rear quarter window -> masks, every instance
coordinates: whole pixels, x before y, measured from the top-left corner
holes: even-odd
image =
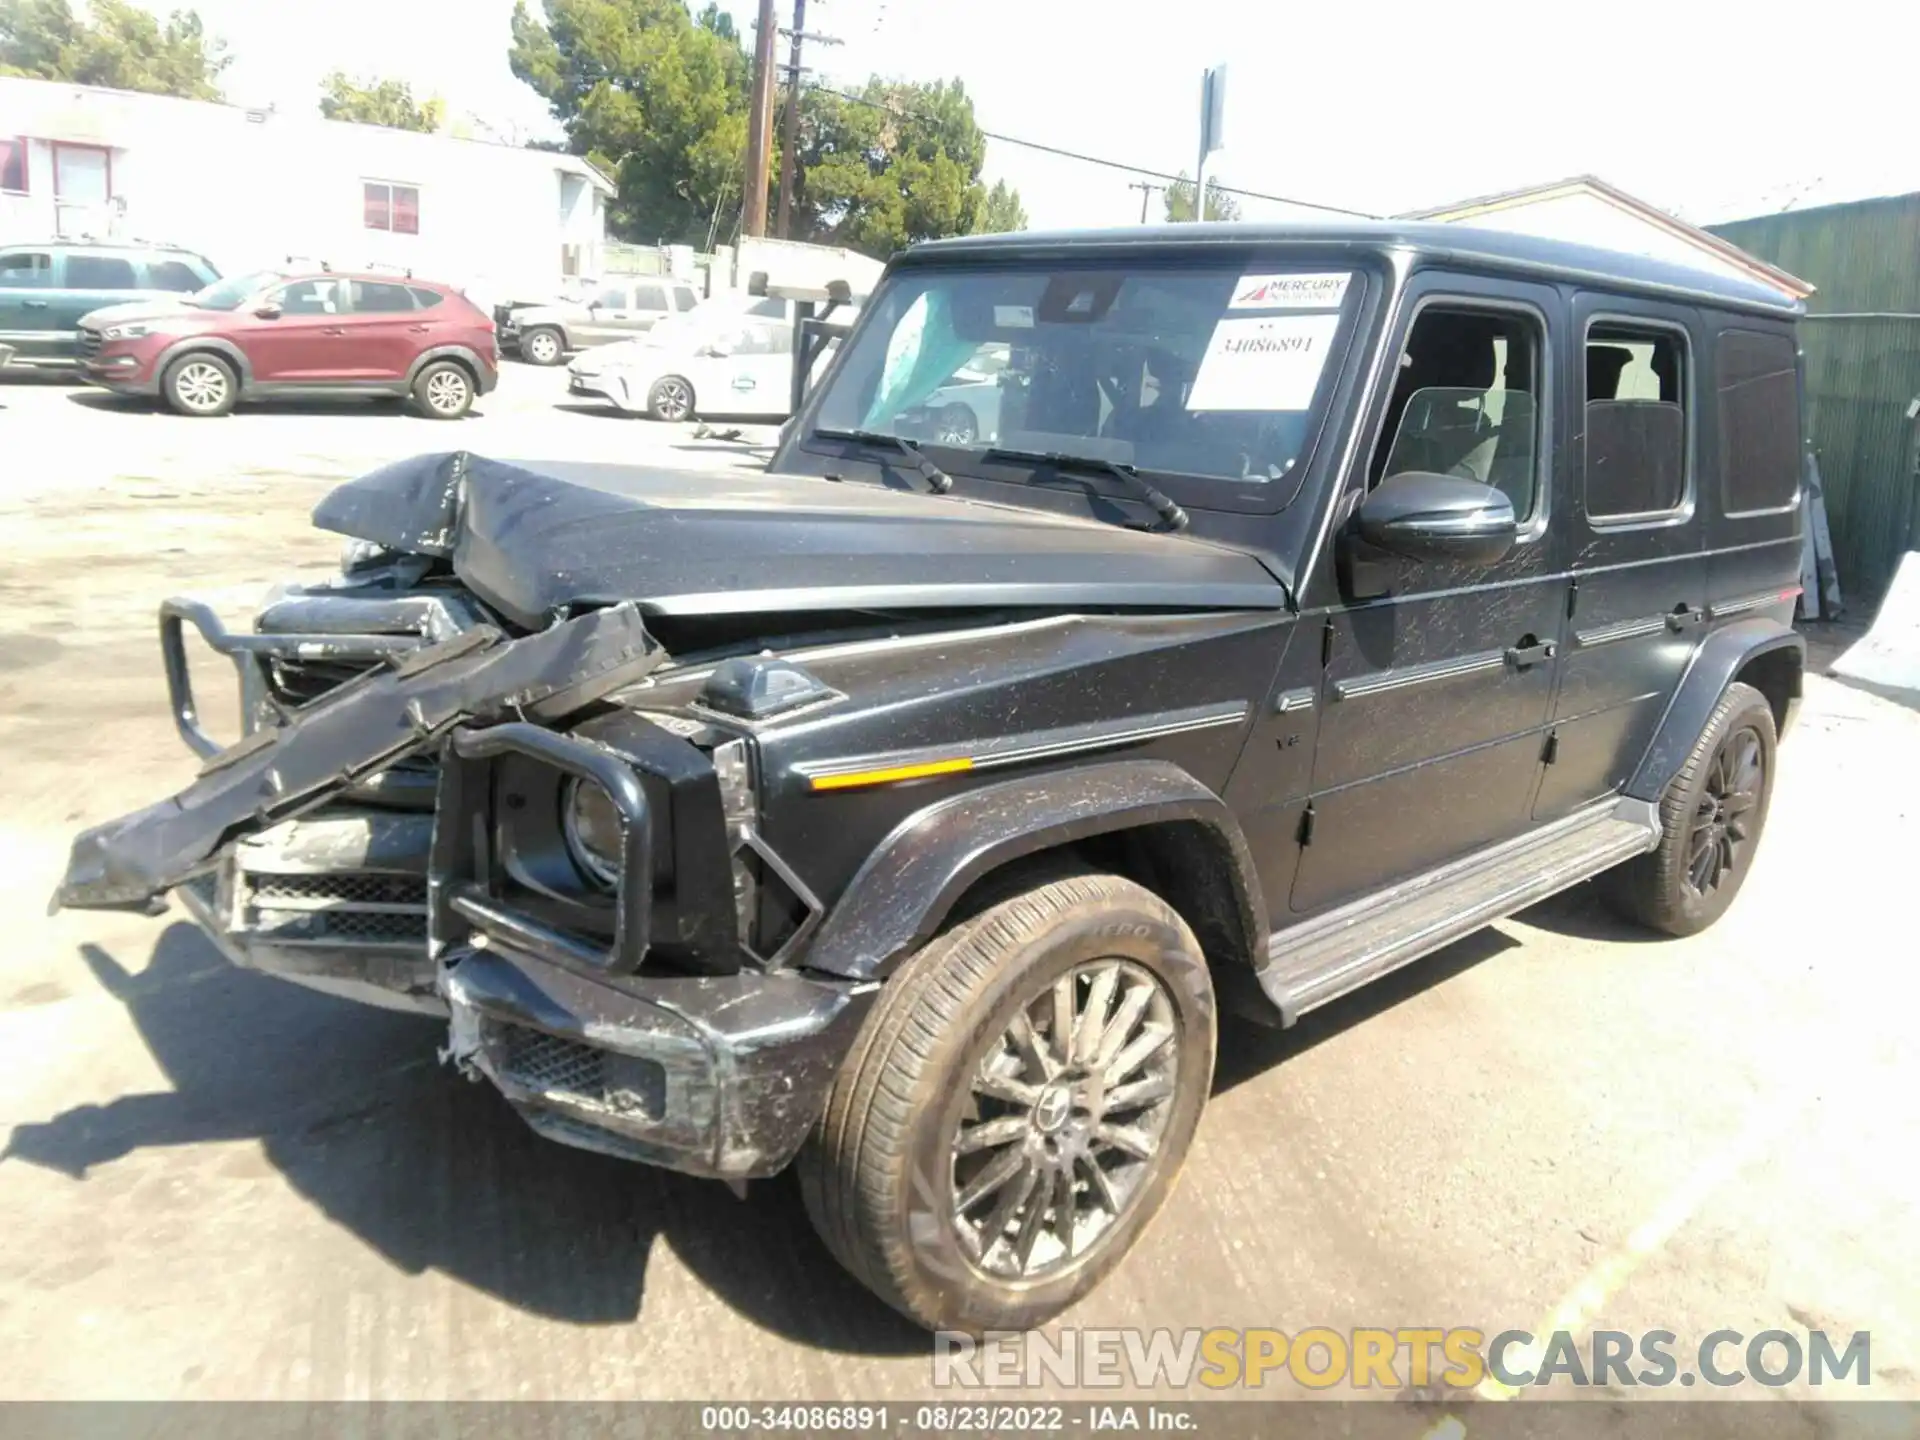
[[[1717,397],[1723,507],[1728,515],[1787,508],[1797,500],[1800,474],[1797,356],[1795,342],[1788,334],[1740,329],[1722,330],[1716,347]]]
[[[422,310],[432,308],[442,303],[444,297],[439,292],[423,287],[409,287],[415,305]]]
[[[192,267],[180,261],[166,260],[162,261],[149,261],[147,265],[147,284],[150,289],[173,292],[190,293],[201,289],[208,281]]]
[[[124,258],[70,254],[66,258],[64,284],[70,290],[135,290],[140,288],[132,263]]]

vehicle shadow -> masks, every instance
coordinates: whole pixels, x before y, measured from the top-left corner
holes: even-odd
[[[1283,1029],[1222,1012],[1212,1094],[1218,1097],[1366,1021],[1521,943],[1498,929],[1487,927],[1303,1016],[1292,1028]]]
[[[1518,913],[1514,919],[1529,926],[1572,938],[1629,944],[1670,943],[1672,938],[1616,914],[1603,902],[1596,882],[1590,881],[1561,892]]]
[[[886,1308],[837,1267],[814,1236],[789,1179],[757,1183],[737,1202],[719,1185],[560,1146],[536,1137],[488,1085],[468,1083],[434,1059],[445,1032],[441,1022],[333,999],[229,966],[194,927],[177,923],[163,932],[145,970],[134,975],[98,946],[83,947],[81,956],[100,985],[121,1002],[173,1088],[70,1109],[46,1122],[17,1125],[0,1162],[24,1161],[79,1178],[138,1149],[251,1139],[300,1194],[408,1275],[437,1270],[523,1310],[579,1325],[629,1324],[639,1315],[651,1252],[663,1240],[717,1296],[753,1322],[808,1345],[863,1354],[918,1353],[930,1347],[930,1337]]]
[[[345,395],[335,398],[294,398],[245,400],[225,418],[229,420],[270,415],[303,416],[336,416],[365,415],[387,417],[402,415],[425,422],[428,417],[420,416],[405,397],[394,395]],[[176,419],[181,418],[155,397],[125,396],[102,390],[79,390],[67,396],[68,402],[91,410],[120,413],[146,411]],[[463,419],[483,419],[487,412],[478,403]]]

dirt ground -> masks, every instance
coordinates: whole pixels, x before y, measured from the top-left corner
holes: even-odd
[[[469,427],[436,426],[393,413],[260,412],[206,425],[79,401],[56,385],[0,385],[0,923],[8,937],[0,987],[0,1398],[866,1398],[930,1394],[929,1343],[840,1274],[817,1246],[784,1180],[747,1194],[542,1143],[492,1094],[437,1065],[434,1022],[364,1009],[227,967],[183,919],[44,913],[73,832],[184,785],[193,767],[165,717],[152,611],[168,592],[212,592],[235,622],[268,583],[332,565],[338,543],[307,528],[306,513],[330,481],[427,448],[736,464],[742,455],[663,428],[556,410],[554,377],[510,369],[515,385]],[[1816,677],[1784,757],[1766,842],[1746,890],[1723,924],[1691,941],[1654,941],[1615,923],[1578,891],[1474,937],[1281,1033],[1228,1025],[1213,1099],[1176,1200],[1122,1271],[1062,1323],[1079,1325],[1624,1329],[1871,1331],[1871,1396],[1920,1398],[1920,1135],[1914,858],[1920,850],[1920,714]],[[208,677],[210,715],[230,714]]]

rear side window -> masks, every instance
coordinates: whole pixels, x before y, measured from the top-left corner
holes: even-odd
[[[635,308],[644,311],[664,312],[669,308],[664,290],[659,285],[642,285],[636,286],[636,295]]]
[[[1721,333],[1715,350],[1723,509],[1730,514],[1787,508],[1797,500],[1799,476],[1798,392],[1795,343],[1787,335],[1729,328]]]
[[[1662,515],[1679,509],[1686,493],[1688,375],[1684,339],[1677,331],[1605,322],[1590,328],[1585,349],[1586,390],[1584,483],[1588,518],[1601,521]]]
[[[410,312],[415,308],[412,293],[408,287],[396,284],[355,281],[352,288],[353,310],[358,313],[379,313]]]
[[[409,287],[409,291],[416,306],[421,309],[429,309],[442,303],[443,297],[439,292],[422,287]]]
[[[44,252],[13,251],[0,253],[0,286],[15,288],[45,288],[51,286],[51,254]]]
[[[124,258],[70,254],[67,258],[65,281],[66,288],[77,290],[134,290],[139,288],[132,263]]]
[[[148,288],[172,292],[189,293],[199,290],[207,282],[191,267],[179,261],[150,261],[147,266]]]
[[[692,290],[684,287],[676,287],[674,297],[677,309],[681,311],[685,311],[693,309],[697,303],[697,297]]]

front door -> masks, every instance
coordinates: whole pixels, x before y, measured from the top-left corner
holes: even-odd
[[[261,306],[278,306],[279,313],[269,318],[249,314],[236,329],[235,337],[249,361],[254,381],[267,384],[300,384],[329,382],[343,378],[350,362],[343,281],[328,276],[290,282],[262,296]]]
[[[1336,524],[1333,563],[1323,565],[1304,622],[1319,621],[1323,656],[1309,813],[1302,817],[1291,909],[1302,914],[1354,897],[1516,833],[1525,826],[1539,768],[1566,603],[1566,583],[1553,552],[1553,373],[1560,324],[1557,294],[1546,287],[1489,286],[1468,277],[1431,275],[1411,282],[1392,342],[1398,361],[1372,423],[1373,444],[1348,481],[1338,521],[1387,475],[1420,470],[1477,479],[1507,493],[1520,525],[1520,540],[1504,558],[1486,567],[1365,555]]]
[[[54,256],[50,250],[30,249],[0,249],[0,345],[10,346],[22,362],[51,358],[65,349],[56,340],[53,307],[55,285]]]
[[[666,302],[663,287],[657,284],[624,283],[603,287],[591,302],[587,319],[569,328],[575,344],[583,348],[629,339],[650,329],[664,311]]]
[[[760,418],[785,417],[791,410],[792,364],[792,326],[764,320],[749,320],[735,339],[726,394],[711,407],[714,413],[727,413]]]

